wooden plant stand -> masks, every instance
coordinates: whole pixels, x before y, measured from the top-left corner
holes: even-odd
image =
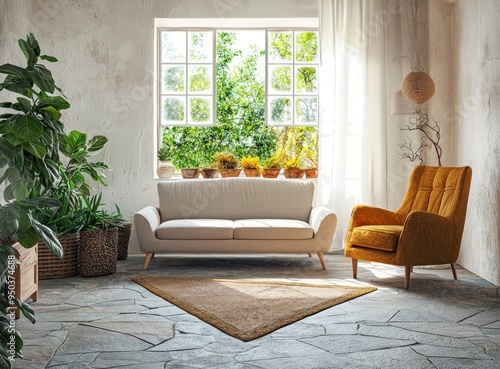
[[[15,295],[20,301],[25,302],[30,296],[33,302],[38,301],[38,245],[31,248],[27,249],[17,243],[12,246],[19,251],[20,255],[17,259],[21,262],[16,268],[14,275],[15,281]],[[15,316],[18,320],[20,316],[20,310],[16,309]]]

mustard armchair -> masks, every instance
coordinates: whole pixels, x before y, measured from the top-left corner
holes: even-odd
[[[363,260],[401,266],[405,266],[405,288],[409,289],[410,275],[413,266],[441,264],[450,264],[454,279],[458,280],[454,264],[458,258],[466,214],[472,171],[470,167],[445,167],[417,166],[412,172],[406,193],[399,208],[395,212],[360,204],[353,209],[345,241],[345,256],[352,259],[353,278],[357,278],[357,260]]]

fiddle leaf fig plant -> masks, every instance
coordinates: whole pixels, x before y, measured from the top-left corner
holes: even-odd
[[[26,67],[7,64],[0,65],[0,73],[6,76],[0,84],[0,93],[5,90],[20,96],[15,96],[13,101],[0,102],[0,184],[4,186],[3,199],[0,205],[0,368],[11,368],[13,358],[22,358],[23,341],[21,335],[16,329],[11,327],[11,308],[15,305],[31,322],[35,323],[34,312],[29,305],[13,297],[7,283],[8,266],[19,253],[11,246],[18,241],[24,248],[31,248],[42,240],[51,251],[62,258],[62,247],[54,231],[38,220],[35,216],[35,210],[58,208],[61,202],[56,198],[41,196],[46,189],[54,187],[60,177],[58,165],[59,159],[59,135],[63,134],[62,111],[70,107],[61,90],[55,83],[51,73],[40,61],[57,62],[56,58],[41,54],[39,45],[32,33],[19,40],[19,45],[26,58]],[[10,345],[14,336],[15,346]]]
[[[5,183],[4,200],[22,200],[26,198],[39,196],[45,188],[51,187],[58,179],[59,140],[58,136],[63,133],[63,125],[60,120],[63,111],[71,106],[62,95],[53,95],[56,91],[62,94],[61,90],[56,84],[51,73],[39,60],[54,62],[58,60],[52,56],[41,55],[40,46],[31,32],[25,39],[19,39],[19,46],[26,57],[27,65],[22,67],[7,63],[0,66],[0,74],[7,75],[0,85],[0,91],[7,90],[19,95],[14,101],[0,102],[0,107],[8,112],[0,114],[0,168],[7,167],[0,179],[0,184]]]

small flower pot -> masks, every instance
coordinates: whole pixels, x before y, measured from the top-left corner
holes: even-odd
[[[281,168],[264,168],[262,174],[263,177],[266,178],[277,178],[281,171]]]
[[[250,168],[246,169],[243,169],[244,172],[246,177],[260,177],[261,175],[260,170],[256,168]]]
[[[200,172],[203,178],[216,178],[218,173],[217,169],[201,169]]]
[[[284,170],[284,176],[287,178],[302,178],[304,175],[304,169],[290,168]]]
[[[194,169],[190,168],[182,168],[181,170],[182,178],[191,179],[198,178],[200,173],[199,169],[198,168]]]
[[[174,175],[175,171],[174,166],[168,161],[160,161],[157,168],[157,174],[159,178],[170,178]]]
[[[238,177],[240,174],[242,170],[241,168],[236,168],[238,169],[219,169],[219,172],[223,178],[232,177]]]
[[[318,176],[318,168],[308,168],[310,169],[305,169],[305,174],[306,178],[317,178]]]

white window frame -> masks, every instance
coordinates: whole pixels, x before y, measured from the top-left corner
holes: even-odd
[[[161,114],[161,56],[160,35],[162,30],[186,30],[190,31],[211,30],[217,31],[218,30],[264,30],[268,31],[285,30],[319,30],[319,18],[154,18],[154,82],[153,89],[154,133],[155,153],[161,146],[163,127],[172,125],[163,125]],[[216,70],[216,36],[214,33],[213,51],[212,56],[213,60],[212,77],[213,92],[212,97],[213,106],[212,113],[214,115],[213,124],[215,124],[216,114],[216,82],[215,78]],[[267,81],[268,75],[268,53],[267,51],[268,35],[266,31],[266,45],[265,76],[266,80],[265,87],[266,124],[268,124],[268,85]],[[157,159],[155,154],[153,166],[155,174],[156,173]],[[200,126],[193,124],[183,124],[183,126]],[[320,45],[318,40],[318,59]],[[318,89],[320,79],[318,74]],[[319,98],[318,100],[318,115],[319,113]],[[189,113],[186,105],[186,115]],[[274,123],[269,126],[279,126]],[[295,117],[295,108],[292,113]],[[202,124],[201,126],[207,126],[207,124]],[[186,84],[186,94],[188,87]]]

